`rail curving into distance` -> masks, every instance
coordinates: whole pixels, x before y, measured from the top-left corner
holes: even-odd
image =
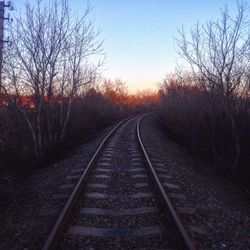
[[[106,145],[111,139],[118,129],[127,122],[128,122],[134,119],[138,119],[136,123],[136,137],[139,143],[139,147],[142,153],[142,155],[145,159],[148,167],[148,171],[156,187],[157,191],[162,199],[164,207],[170,215],[173,221],[173,225],[177,230],[179,234],[182,244],[182,249],[194,250],[195,248],[193,243],[187,232],[178,215],[175,210],[175,209],[163,187],[160,180],[150,159],[142,140],[140,128],[141,122],[148,114],[144,115],[134,116],[127,118],[118,123],[103,140],[96,151],[88,164],[86,168],[81,175],[66,203],[55,223],[43,247],[43,250],[48,250],[56,248],[64,232],[66,226],[69,221],[72,211],[78,200],[81,192],[82,192],[89,178],[91,172],[96,163],[104,149]]]
[[[157,175],[155,170],[150,160],[149,155],[148,155],[142,140],[141,134],[140,127],[141,122],[147,115],[140,117],[137,123],[137,135],[140,146],[147,163],[149,170],[149,171],[160,194],[162,199],[163,199],[164,205],[166,207],[170,214],[181,238],[183,242],[183,248],[191,250],[195,250],[194,244],[193,243],[187,232],[178,215],[167,194],[164,189],[158,176]]]
[[[133,116],[123,120],[116,125],[103,140],[94,154],[91,159],[76,185],[66,203],[64,207],[56,221],[42,249],[45,250],[55,249],[61,236],[63,233],[64,228],[69,219],[72,210],[78,199],[79,195],[82,190],[91,170],[98,158],[98,157],[105,146],[106,144],[119,127],[126,122],[135,118],[135,116]]]

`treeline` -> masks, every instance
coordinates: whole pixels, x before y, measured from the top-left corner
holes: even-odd
[[[246,14],[248,7],[245,3],[238,3],[238,13],[236,17],[230,16],[227,9],[221,11],[221,17],[216,21],[210,21],[203,25],[198,23],[187,36],[184,30],[180,31],[180,37],[177,41],[180,55],[191,65],[192,71],[188,72],[179,70],[176,74],[167,76],[161,84],[161,115],[162,121],[166,129],[177,139],[189,147],[191,151],[196,153],[215,163],[217,168],[222,172],[233,177],[239,177],[244,180],[249,184],[250,176],[250,71],[250,49],[249,18]]]
[[[99,38],[100,34],[89,19],[90,7],[86,8],[82,15],[75,15],[71,10],[66,0],[54,0],[47,4],[38,0],[34,5],[27,2],[24,7],[24,11],[19,17],[15,17],[12,24],[8,24],[7,28],[11,42],[11,46],[5,46],[3,56],[3,65],[2,80],[0,84],[0,164],[2,172],[16,165],[32,165],[32,162],[40,163],[60,155],[74,146],[88,139],[90,135],[121,118],[137,110],[129,109],[127,100],[130,96],[127,91],[126,84],[120,80],[101,80],[101,70],[103,58],[102,42]]]
[[[101,58],[102,48],[102,42],[99,38],[99,32],[95,29],[93,24],[88,17],[90,10],[88,6],[81,16],[73,14],[66,0],[48,2],[48,6],[39,0],[33,5],[27,2],[24,7],[24,11],[19,17],[15,17],[13,22],[7,28],[12,45],[4,47],[3,60],[3,71],[0,89],[0,119],[0,146],[1,166],[12,165],[19,162],[36,159],[38,163],[54,154],[58,150],[70,146],[91,129],[95,130],[101,122],[100,114],[108,108],[112,110],[106,113],[112,114],[114,107],[100,95],[99,100],[103,105],[103,110],[94,109],[88,98],[90,89],[95,85],[101,63],[92,58]],[[83,119],[86,119],[95,114],[95,124],[88,123]],[[76,109],[81,113],[83,117],[76,116]],[[80,136],[76,136],[76,131],[81,131]]]
[[[32,164],[42,164],[60,157],[67,151],[91,138],[91,135],[95,135],[100,130],[127,116],[143,112],[152,110],[158,102],[158,98],[154,92],[149,91],[145,91],[134,94],[129,94],[125,83],[120,80],[110,81],[112,80],[105,80],[98,83],[89,84],[83,93],[75,95],[71,102],[71,109],[68,122],[63,135],[59,137],[61,126],[60,115],[59,111],[67,109],[68,101],[68,96],[61,99],[57,96],[52,97],[49,104],[50,110],[49,120],[45,113],[41,113],[40,124],[41,128],[37,128],[37,120],[38,112],[36,108],[36,103],[34,102],[35,96],[31,95],[21,96],[18,98],[14,94],[10,96],[1,95],[0,112],[0,159],[1,171],[5,171],[12,170],[27,165],[32,168]],[[36,142],[33,137],[33,132],[25,118],[26,114],[38,137],[39,135],[42,143],[39,146],[39,154],[36,153]],[[45,105],[48,105],[48,101],[45,97]],[[24,114],[18,109],[22,108]],[[10,102],[9,98],[13,99]]]
[[[135,94],[129,93],[125,82],[124,82],[119,79],[115,79],[114,81],[110,80],[105,80],[99,89],[102,91],[107,98],[120,107],[120,111],[128,111],[133,113],[138,112],[149,111],[154,109],[157,107],[159,100],[160,95],[159,97],[158,91],[146,90],[138,91]]]
[[[37,148],[36,141],[34,140],[32,132],[22,114],[16,110],[16,107],[11,104],[1,108],[0,117],[0,132],[1,136],[0,143],[0,164],[3,170],[28,165],[27,167],[32,167],[32,163],[43,163],[57,158],[70,149],[91,138],[91,134],[95,134],[101,129],[113,123],[123,115],[113,103],[100,93],[90,89],[84,96],[75,97],[72,101],[72,106],[69,120],[63,135],[59,137],[59,131],[61,126],[58,115],[56,111],[61,109],[61,103],[53,103],[52,112],[50,116],[51,127],[48,127],[48,120],[42,117],[40,122],[41,130],[35,127],[35,133],[39,136],[41,141],[39,145],[39,154],[36,153]],[[37,111],[30,106],[26,106],[25,109],[33,126],[37,126]]]

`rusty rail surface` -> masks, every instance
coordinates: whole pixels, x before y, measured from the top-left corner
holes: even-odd
[[[191,250],[195,250],[195,247],[183,224],[182,223],[173,205],[164,189],[158,176],[151,162],[144,145],[142,139],[140,132],[140,127],[141,121],[148,115],[145,115],[140,118],[139,119],[137,123],[137,137],[142,151],[147,163],[149,170],[149,171],[162,198],[165,206],[169,212],[177,229],[182,241],[183,247],[185,249]]]
[[[144,146],[142,140],[140,133],[140,125],[143,118],[150,114],[134,116],[127,118],[118,123],[109,133],[103,140],[94,154],[91,159],[77,183],[55,223],[42,249],[47,250],[55,249],[64,231],[66,225],[70,217],[72,210],[76,203],[78,199],[80,193],[83,189],[86,182],[88,178],[89,174],[106,144],[117,130],[120,126],[127,122],[136,118],[139,118],[137,124],[136,131],[137,129],[137,136],[140,146],[149,168],[149,171],[164,202],[164,204],[173,219],[175,225],[181,238],[183,245],[183,249],[195,250],[193,243],[188,234],[175,210],[160,181],[156,173]]]
[[[76,185],[73,191],[67,201],[64,207],[56,221],[42,249],[44,250],[48,250],[55,249],[60,238],[63,232],[65,226],[69,219],[72,210],[87,179],[91,170],[98,158],[98,157],[103,149],[107,142],[120,126],[126,122],[140,116],[133,116],[123,120],[116,125],[103,140],[94,154],[91,159]]]

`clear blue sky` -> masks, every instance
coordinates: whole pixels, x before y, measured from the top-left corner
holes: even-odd
[[[178,58],[175,49],[175,40],[172,38],[178,36],[177,29],[183,26],[187,31],[198,21],[203,22],[218,18],[220,12],[220,8],[228,4],[229,10],[233,15],[236,11],[236,1],[232,0],[205,0],[201,1],[197,0],[88,0],[93,9],[91,15],[96,27],[102,30],[101,36],[104,40],[104,50],[107,54],[104,76],[112,79],[119,78],[127,82],[129,89],[133,91],[157,87],[156,83],[162,80],[165,74],[174,71],[175,66],[175,62]],[[80,12],[86,5],[86,0],[68,0],[73,10]],[[27,0],[13,0],[17,10],[20,10],[23,4]]]

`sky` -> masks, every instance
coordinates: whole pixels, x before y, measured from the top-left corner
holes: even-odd
[[[119,78],[127,83],[128,88],[132,92],[145,89],[156,89],[158,82],[162,81],[165,75],[175,71],[176,63],[180,61],[176,50],[177,49],[174,37],[178,38],[178,33],[177,29],[183,27],[188,32],[195,23],[199,20],[201,23],[218,18],[220,14],[220,8],[228,6],[230,13],[235,14],[237,9],[236,1],[232,0],[205,0],[201,1],[197,0],[88,0],[92,8],[90,17],[94,22],[95,27],[101,30],[100,38],[104,40],[103,48],[106,55],[105,65],[103,67],[103,76],[112,79]],[[86,0],[68,0],[73,11],[80,13],[86,7]],[[13,0],[16,11],[20,11],[27,0]],[[45,2],[50,0],[42,0]],[[33,2],[33,0],[28,1]]]

